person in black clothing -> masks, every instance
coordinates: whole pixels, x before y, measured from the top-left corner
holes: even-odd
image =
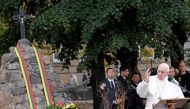
[[[120,70],[120,75],[117,80],[118,80],[126,92],[126,93],[128,92],[129,84],[128,78],[129,72],[128,68],[121,67]],[[126,97],[125,102],[125,109],[127,109],[127,94],[126,95],[125,99]]]
[[[82,82],[86,81],[88,78],[86,73],[84,74],[83,75]]]
[[[106,74],[107,78],[102,81],[100,85],[100,90],[99,90],[101,98],[102,98],[102,101],[100,105],[100,109],[117,109],[117,106],[120,102],[120,100],[116,99],[116,95],[115,94],[118,83],[117,80],[113,79],[115,78],[115,72],[113,68],[108,68],[106,72]],[[105,107],[104,103],[105,105],[106,103],[108,107]]]
[[[139,83],[141,79],[141,77],[140,73],[134,72],[133,74],[132,72],[131,79],[131,85],[130,83],[131,87],[131,90],[129,91],[128,98],[128,108],[126,109],[144,109],[145,107],[143,101],[142,97],[141,99],[140,96],[137,94],[136,89],[136,88]]]
[[[179,72],[177,76],[175,78],[178,82],[180,85],[181,86],[187,89],[183,89],[182,87],[182,91],[185,97],[190,97],[190,92],[189,94],[190,88],[190,74],[187,70],[186,72],[186,64],[184,60],[183,60],[179,62],[178,68]]]

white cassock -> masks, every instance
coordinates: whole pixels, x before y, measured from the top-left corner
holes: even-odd
[[[163,80],[159,80],[157,77],[157,75],[153,76],[150,76],[149,82],[147,83],[143,81],[139,83],[139,84],[136,89],[137,90],[137,94],[141,97],[143,98],[147,98],[145,109],[153,109],[153,104],[157,104],[161,99],[167,99],[180,98],[184,98],[184,96],[179,86],[178,86],[173,83],[168,81],[168,77],[167,77]]]

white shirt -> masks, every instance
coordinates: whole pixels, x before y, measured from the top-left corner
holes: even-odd
[[[158,103],[161,99],[165,99],[180,98],[184,98],[184,96],[180,88],[181,87],[179,87],[171,82],[168,81],[168,77],[167,77],[163,80],[159,80],[157,77],[157,75],[153,76],[151,76],[148,83],[144,82],[145,81],[140,82],[138,86],[137,87],[137,93],[140,97],[145,98],[147,98],[146,105],[145,109],[153,109],[153,105]]]
[[[110,84],[111,87],[111,81],[113,84],[115,88],[115,84],[114,79],[109,79],[108,77],[108,80]]]

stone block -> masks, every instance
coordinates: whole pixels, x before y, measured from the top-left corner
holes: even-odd
[[[9,80],[7,76],[9,75],[7,75],[8,71],[9,70],[3,69],[0,74],[0,80],[2,83],[6,81],[7,81],[7,78]],[[9,77],[10,79],[10,74]]]
[[[37,109],[45,109],[41,107],[43,106],[39,104],[38,104],[37,106],[36,104]]]
[[[42,98],[40,97],[35,97],[36,104],[40,104],[40,103],[42,100]]]
[[[21,96],[14,96],[13,98],[15,103],[18,104],[22,104],[24,102],[24,98]]]
[[[24,96],[24,100],[28,102],[28,97],[26,93]]]
[[[67,84],[65,83],[69,83],[69,80],[70,74],[58,74],[59,76],[59,80],[61,80],[61,82]]]
[[[25,83],[23,78],[21,78],[21,80],[14,81],[14,87],[25,87]]]
[[[43,85],[42,84],[38,84],[37,87],[38,89],[43,90]]]
[[[71,65],[76,66],[79,64],[79,60],[71,60]]]
[[[8,69],[11,70],[20,69],[20,64],[16,62],[14,63],[12,63],[8,65]]]
[[[15,104],[13,103],[8,103],[7,105],[3,105],[1,106],[0,104],[0,108],[3,109],[15,109]]]
[[[34,63],[37,64],[37,60],[35,56],[32,56],[30,59],[30,63]]]
[[[45,56],[43,57],[44,61],[45,64],[50,64],[51,63],[49,57],[48,56]]]
[[[10,82],[12,82],[22,80],[22,74],[18,72],[12,72],[10,78]]]
[[[19,95],[21,95],[26,93],[26,88],[24,87],[16,87],[11,89],[13,90],[11,91],[14,96]]]
[[[39,75],[37,74],[31,74],[30,76],[31,84],[36,84],[41,83],[41,78],[39,73]]]
[[[17,104],[15,109],[28,109],[22,104]]]
[[[12,63],[19,62],[18,58],[13,56],[13,57],[10,58],[9,62]]]
[[[43,96],[43,91],[37,88],[33,88],[34,96]]]
[[[76,72],[77,72],[77,66],[73,66],[71,67],[70,65],[69,70],[69,72],[73,72],[71,73]]]
[[[6,53],[2,55],[1,58],[1,65],[5,65],[9,60],[10,59],[9,56],[11,54],[8,53]]]
[[[54,101],[57,102],[64,102],[66,100],[62,97],[60,97],[58,96],[54,98]]]
[[[56,63],[54,63],[53,66],[53,71],[58,74],[60,73],[64,74],[62,73],[68,73],[70,71],[68,69],[64,69],[62,68],[62,64]]]

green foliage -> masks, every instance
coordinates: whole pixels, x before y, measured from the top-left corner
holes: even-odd
[[[7,16],[12,17],[10,15],[16,10],[18,10],[18,8],[20,0],[1,0],[0,3],[1,4],[0,7],[0,16]]]
[[[4,22],[4,19],[0,19],[0,36],[4,35],[4,33],[8,28],[8,24]]]
[[[190,12],[188,4],[190,2],[184,2],[180,0],[119,0],[50,0],[52,1],[47,0],[35,2],[29,1],[22,3],[17,2],[19,1],[9,0],[7,3],[3,0],[5,4],[0,7],[0,11],[2,8],[1,16],[14,9],[13,6],[18,8],[19,4],[23,4],[28,13],[29,12],[37,17],[33,20],[32,20],[29,28],[30,36],[27,37],[31,40],[37,40],[38,42],[42,42],[45,40],[52,45],[55,49],[61,46],[62,48],[61,52],[59,57],[66,60],[65,67],[69,64],[69,60],[77,58],[80,49],[84,50],[84,54],[82,58],[82,62],[80,65],[81,68],[87,68],[91,66],[92,61],[98,61],[98,55],[102,52],[104,53],[104,57],[109,57],[106,53],[110,53],[117,56],[117,51],[123,47],[127,48],[130,52],[137,50],[137,46],[139,45],[143,47],[147,45],[154,48],[156,52],[155,57],[167,57],[170,55],[177,57],[178,54],[175,52],[174,45],[180,47],[179,35],[178,37],[172,28],[176,25],[181,24],[179,31],[187,32],[190,28]],[[81,46],[85,44],[85,49]],[[11,30],[16,28],[10,28]]]

